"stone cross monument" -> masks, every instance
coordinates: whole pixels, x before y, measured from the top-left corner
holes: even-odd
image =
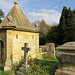
[[[30,48],[28,48],[28,43],[25,43],[23,48],[22,46],[22,50],[24,50],[24,64],[21,65],[23,66],[19,68],[19,71],[17,71],[16,75],[27,75],[27,73],[26,68],[29,67],[28,63],[27,59],[28,61],[28,51],[30,51]]]
[[[28,64],[27,59],[28,61],[28,51],[30,51],[30,48],[28,48],[28,43],[26,43],[25,43],[23,48],[22,46],[22,50],[24,50],[24,65],[27,65]]]

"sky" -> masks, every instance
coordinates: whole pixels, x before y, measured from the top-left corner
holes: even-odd
[[[60,18],[63,7],[64,6],[68,7],[67,8],[71,7],[72,10],[75,9],[75,0],[17,0],[18,1],[18,5],[32,24],[33,22],[38,21],[45,20],[46,23],[50,25],[54,23],[59,23]],[[2,9],[5,15],[5,17],[14,5],[14,2],[15,0],[0,0],[0,9]]]

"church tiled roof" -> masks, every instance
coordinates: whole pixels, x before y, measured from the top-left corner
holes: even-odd
[[[6,26],[11,26],[9,27],[13,26],[17,28],[26,29],[30,30],[34,30],[34,28],[27,18],[19,7],[19,6],[15,4],[11,10],[10,11],[2,22],[0,26],[1,29],[3,26],[8,27]]]

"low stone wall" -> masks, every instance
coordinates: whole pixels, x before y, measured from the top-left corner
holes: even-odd
[[[42,48],[42,53],[47,52],[47,46],[45,45],[40,46],[41,50]]]

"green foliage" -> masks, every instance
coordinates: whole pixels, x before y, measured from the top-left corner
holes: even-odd
[[[58,59],[56,58],[57,59],[47,58],[47,53],[43,54],[42,53],[43,60],[46,61],[54,62],[59,63]],[[59,51],[60,50],[55,50],[55,53]]]
[[[1,71],[0,69],[0,75],[12,75],[12,72],[10,71]]]
[[[0,70],[4,71],[4,67],[0,67]]]
[[[47,70],[44,70],[48,68],[47,66],[40,67],[42,66],[33,64],[31,67],[27,68],[27,74],[30,75],[50,75]]]
[[[40,32],[40,36],[45,35],[46,37],[47,33],[51,27],[47,24],[46,24],[44,20],[43,19],[40,23],[40,25],[38,27]]]
[[[51,27],[51,31],[50,29],[47,35],[47,39],[48,38],[47,42],[53,42],[57,45],[56,46],[66,43],[66,42],[75,41],[75,10],[72,11],[70,7],[67,9],[68,8],[64,6],[61,14],[60,21],[58,26],[55,26]]]
[[[19,67],[21,67],[24,61],[22,58],[21,61],[19,63],[15,63],[13,66],[12,70],[16,71],[15,72],[19,70]]]
[[[44,20],[42,20],[39,25],[38,27],[39,29],[40,35],[39,39],[39,43],[40,45],[44,45],[46,42],[47,34],[49,30],[51,27],[47,24],[46,24]]]
[[[0,9],[0,24],[2,22],[1,18],[5,17],[4,16],[4,11],[3,13],[2,9]]]
[[[43,57],[43,59],[42,60],[36,59],[38,58],[32,59],[31,56],[29,56],[28,63],[30,66],[31,67],[27,68],[27,74],[30,75],[54,75],[56,70],[58,67],[59,63],[57,59],[55,59],[47,58],[47,53],[42,55]],[[14,72],[15,71],[19,70],[19,67],[21,67],[23,63],[23,61],[22,61],[16,66],[14,66],[13,70],[14,68]],[[57,49],[56,52],[58,51]]]
[[[43,58],[44,59],[40,60],[36,58],[33,60],[33,62],[34,64],[28,68],[27,69],[28,75],[54,75],[57,68],[58,68],[59,63],[60,62],[56,59],[47,58],[47,53],[43,54],[42,53]],[[56,52],[60,51],[58,50],[54,51]]]
[[[19,63],[15,63],[13,66],[12,70],[16,71],[15,72],[19,70],[19,67],[22,67],[22,64],[24,64],[24,59],[23,57]],[[31,55],[29,55],[28,62],[28,63],[31,67],[33,64],[33,58],[32,60]]]
[[[34,59],[34,64],[39,65],[41,66],[39,67],[43,67],[44,66],[48,68],[43,68],[47,71],[49,71],[47,72],[51,75],[54,75],[56,70],[58,67],[59,63],[57,62],[45,60]]]
[[[4,68],[2,67],[0,67],[0,75],[12,75],[12,71],[4,71]]]
[[[60,50],[58,50],[56,48],[55,53],[55,54]]]
[[[47,36],[47,42],[51,42],[57,44],[58,40],[57,41],[58,37],[57,35],[58,35],[57,31],[58,33],[57,29],[58,31],[58,26],[54,26],[52,27],[51,28],[48,33]]]
[[[33,60],[30,56],[28,59],[28,63],[31,67],[33,64]]]
[[[58,40],[57,44],[61,44],[65,43],[66,39],[66,33],[67,35],[66,30],[66,20],[65,16],[66,16],[67,7],[64,6],[62,12],[59,25],[58,26],[58,33],[57,31],[58,35],[57,38],[58,36],[57,42]],[[61,41],[61,39],[62,39],[62,40]]]
[[[46,41],[46,35],[43,35],[39,37],[39,44],[41,45],[45,45]]]

